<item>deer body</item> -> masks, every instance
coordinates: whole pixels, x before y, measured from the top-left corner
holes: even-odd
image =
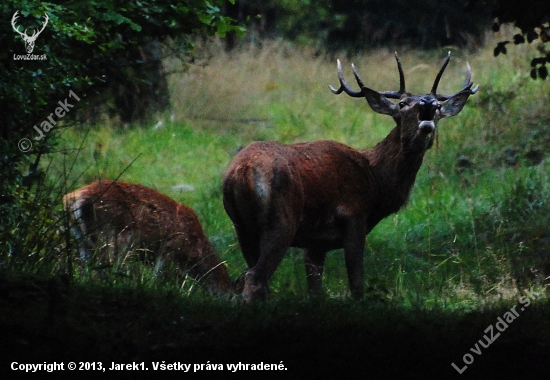
[[[223,190],[224,208],[233,222],[243,254],[249,268],[245,275],[243,296],[245,300],[261,299],[267,297],[269,281],[289,247],[304,248],[306,272],[310,294],[315,295],[321,291],[323,267],[327,251],[343,247],[350,288],[353,296],[361,297],[363,293],[363,256],[365,237],[382,219],[395,212],[405,205],[426,151],[432,146],[437,120],[443,117],[456,115],[462,108],[467,99],[477,88],[472,90],[468,72],[467,83],[459,93],[449,96],[436,94],[436,87],[446,63],[440,72],[430,95],[416,96],[405,92],[401,66],[398,60],[401,82],[401,91],[379,93],[364,86],[355,72],[361,91],[356,93],[345,84],[339,63],[338,68],[342,88],[332,91],[339,94],[342,90],[354,97],[364,96],[374,111],[393,116],[396,126],[385,139],[370,150],[360,151],[335,141],[320,141],[287,145],[274,142],[254,142],[237,154],[225,174]],[[387,98],[399,98],[399,104],[395,104]]]
[[[81,258],[88,259],[94,250],[99,252],[100,260],[112,260],[115,256],[123,254],[130,250],[140,253],[140,259],[152,261],[158,258],[173,262],[180,269],[189,268],[189,274],[213,293],[220,294],[228,292],[231,286],[230,278],[224,265],[219,258],[205,234],[195,212],[190,208],[150,188],[137,184],[101,180],[87,185],[64,196],[63,202],[81,249]]]

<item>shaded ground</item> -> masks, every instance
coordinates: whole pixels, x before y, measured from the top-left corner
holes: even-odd
[[[149,371],[132,373],[135,377],[169,374],[192,377],[212,377],[212,371],[205,368],[197,373],[171,372],[154,372],[152,362],[203,364],[223,364],[224,370],[215,372],[217,377],[228,376],[227,364],[284,363],[285,371],[237,372],[264,378],[347,378],[351,376],[372,379],[450,379],[454,378],[499,379],[547,379],[550,375],[550,304],[542,295],[532,304],[507,303],[482,311],[468,312],[451,312],[411,310],[365,301],[361,302],[330,300],[309,301],[295,300],[275,300],[252,307],[228,300],[213,300],[200,296],[183,297],[176,293],[139,289],[87,288],[76,286],[71,288],[60,279],[50,279],[33,276],[10,278],[0,276],[0,324],[2,328],[0,370],[11,378],[18,374],[10,370],[10,363],[79,362],[100,362],[109,369],[112,363],[142,363]],[[514,305],[519,315],[499,334],[496,324]],[[482,339],[491,324],[495,339],[486,349],[477,342]],[[450,365],[454,362],[459,369],[464,367],[463,356],[469,353],[474,361],[461,375]],[[80,376],[97,376],[98,372],[87,371],[73,374]],[[122,372],[107,371],[101,376],[120,377]],[[41,373],[24,376],[38,378],[45,376]]]

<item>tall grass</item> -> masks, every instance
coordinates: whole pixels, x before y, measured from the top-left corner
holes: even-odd
[[[549,163],[545,156],[550,140],[550,116],[547,110],[545,84],[528,79],[528,46],[513,47],[506,57],[493,58],[491,44],[473,53],[452,48],[452,59],[440,85],[440,92],[452,93],[461,88],[467,61],[472,66],[474,82],[480,84],[479,93],[471,97],[460,115],[440,122],[437,145],[427,153],[407,207],[380,223],[367,238],[365,256],[367,297],[382,302],[431,307],[468,307],[496,299],[514,297],[517,288],[529,286],[546,287],[550,261],[546,256],[550,244]],[[205,59],[200,59],[185,72],[170,76],[172,113],[157,124],[118,130],[106,125],[66,130],[61,137],[60,150],[69,151],[87,134],[72,171],[77,187],[99,178],[117,178],[150,186],[195,209],[209,237],[235,277],[246,269],[230,222],[223,209],[221,198],[221,180],[225,169],[237,150],[255,140],[275,140],[287,143],[325,139],[337,140],[359,149],[374,146],[394,127],[391,118],[373,113],[364,101],[331,94],[326,85],[337,85],[336,60],[281,41],[246,46],[227,53],[216,40],[200,48]],[[378,90],[398,89],[398,75],[392,51],[376,50],[352,57],[340,56],[347,78],[352,79],[350,64],[353,60],[366,85]],[[419,93],[428,92],[447,49],[432,52],[400,51],[409,91]],[[274,276],[272,287],[276,297],[306,296],[305,275],[299,250],[291,250]],[[325,278],[325,290],[328,297],[343,297],[349,292],[341,250],[328,255]],[[61,173],[67,155],[52,155],[49,174],[54,177]],[[177,72],[177,62],[167,62],[168,68]]]

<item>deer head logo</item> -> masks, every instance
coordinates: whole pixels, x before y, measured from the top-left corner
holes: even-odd
[[[13,16],[11,22],[13,29],[19,34],[20,34],[24,41],[27,53],[32,53],[35,45],[36,40],[42,31],[43,31],[47,24],[49,19],[47,14],[44,15],[45,21],[41,30],[40,31],[34,30],[32,35],[30,36],[26,34],[27,29],[22,33],[15,24],[18,17],[19,17],[17,10]]]

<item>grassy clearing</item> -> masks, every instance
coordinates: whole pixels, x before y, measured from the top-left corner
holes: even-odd
[[[490,48],[474,52],[452,50],[452,59],[440,86],[442,92],[455,92],[462,84],[467,61],[472,65],[474,82],[480,84],[480,92],[470,99],[460,115],[440,122],[437,146],[427,153],[408,206],[379,224],[367,238],[365,259],[368,299],[409,307],[471,308],[499,299],[517,297],[517,289],[533,286],[540,290],[547,286],[549,273],[550,221],[550,166],[546,153],[550,140],[550,116],[545,105],[545,84],[530,80],[525,65],[528,46],[511,48],[508,56],[494,59]],[[282,42],[268,42],[261,47],[247,46],[228,54],[215,42],[201,47],[206,59],[191,66],[188,72],[170,76],[173,111],[156,125],[136,126],[122,130],[106,125],[68,129],[63,132],[59,148],[67,154],[52,156],[49,174],[55,177],[67,172],[67,161],[75,164],[68,176],[75,188],[98,178],[117,178],[150,186],[196,209],[209,237],[235,277],[246,269],[230,222],[221,204],[221,181],[225,168],[238,149],[255,140],[276,140],[288,143],[331,138],[358,148],[369,148],[379,141],[394,127],[391,118],[373,113],[364,101],[331,94],[326,85],[337,84],[335,60]],[[392,52],[374,51],[350,58],[341,56],[346,76],[352,78],[349,65],[353,60],[367,85],[378,90],[397,89],[398,77]],[[420,93],[428,91],[447,50],[433,52],[403,51],[400,55],[405,71],[408,91]],[[291,250],[271,281],[275,299],[306,295],[305,275],[299,250]],[[342,254],[338,251],[328,254],[324,286],[328,297],[339,298],[347,294],[348,289]],[[177,69],[176,62],[166,62],[169,69]]]
[[[132,126],[122,130],[107,124],[62,130],[57,153],[42,161],[50,182],[36,198],[27,199],[38,207],[28,226],[14,226],[31,232],[16,251],[27,253],[29,260],[20,261],[3,253],[0,269],[0,325],[5,333],[0,348],[4,354],[0,372],[13,362],[34,363],[68,361],[137,363],[154,361],[199,363],[284,363],[291,378],[319,374],[318,378],[356,377],[361,371],[371,378],[450,378],[459,376],[451,363],[463,368],[465,354],[471,354],[474,361],[460,378],[541,378],[548,374],[549,345],[548,300],[535,300],[501,335],[498,340],[477,354],[471,350],[503,313],[519,305],[518,288],[544,293],[548,284],[550,236],[550,169],[547,154],[550,138],[550,116],[545,106],[545,84],[528,79],[524,47],[510,49],[509,56],[494,59],[490,48],[471,53],[456,51],[441,84],[442,91],[454,92],[462,83],[466,60],[472,65],[474,82],[481,84],[479,93],[470,98],[462,114],[440,123],[438,144],[427,154],[407,207],[380,223],[367,238],[365,256],[367,291],[364,302],[350,301],[342,251],[331,252],[327,259],[323,298],[309,300],[300,250],[291,250],[272,279],[273,298],[268,302],[250,305],[223,298],[212,300],[191,279],[159,276],[154,269],[130,261],[112,268],[102,277],[92,266],[75,272],[72,284],[67,275],[50,276],[66,270],[66,253],[77,254],[60,216],[61,194],[100,178],[117,178],[150,186],[194,208],[233,278],[246,269],[231,224],[221,205],[221,178],[236,150],[255,140],[303,141],[332,138],[358,148],[372,147],[393,128],[390,118],[373,113],[364,101],[330,94],[326,85],[337,83],[335,57],[321,57],[279,41],[226,54],[215,42],[202,48],[209,60],[199,61],[186,73],[171,76],[173,112],[155,125]],[[377,90],[396,89],[398,78],[392,53],[380,50],[351,58],[340,56],[351,83],[350,61],[354,61],[365,82]],[[429,89],[446,51],[426,53],[410,51],[400,53],[410,91],[421,92]],[[263,377],[281,378],[279,372],[264,372]],[[166,62],[174,70],[177,63]]]

